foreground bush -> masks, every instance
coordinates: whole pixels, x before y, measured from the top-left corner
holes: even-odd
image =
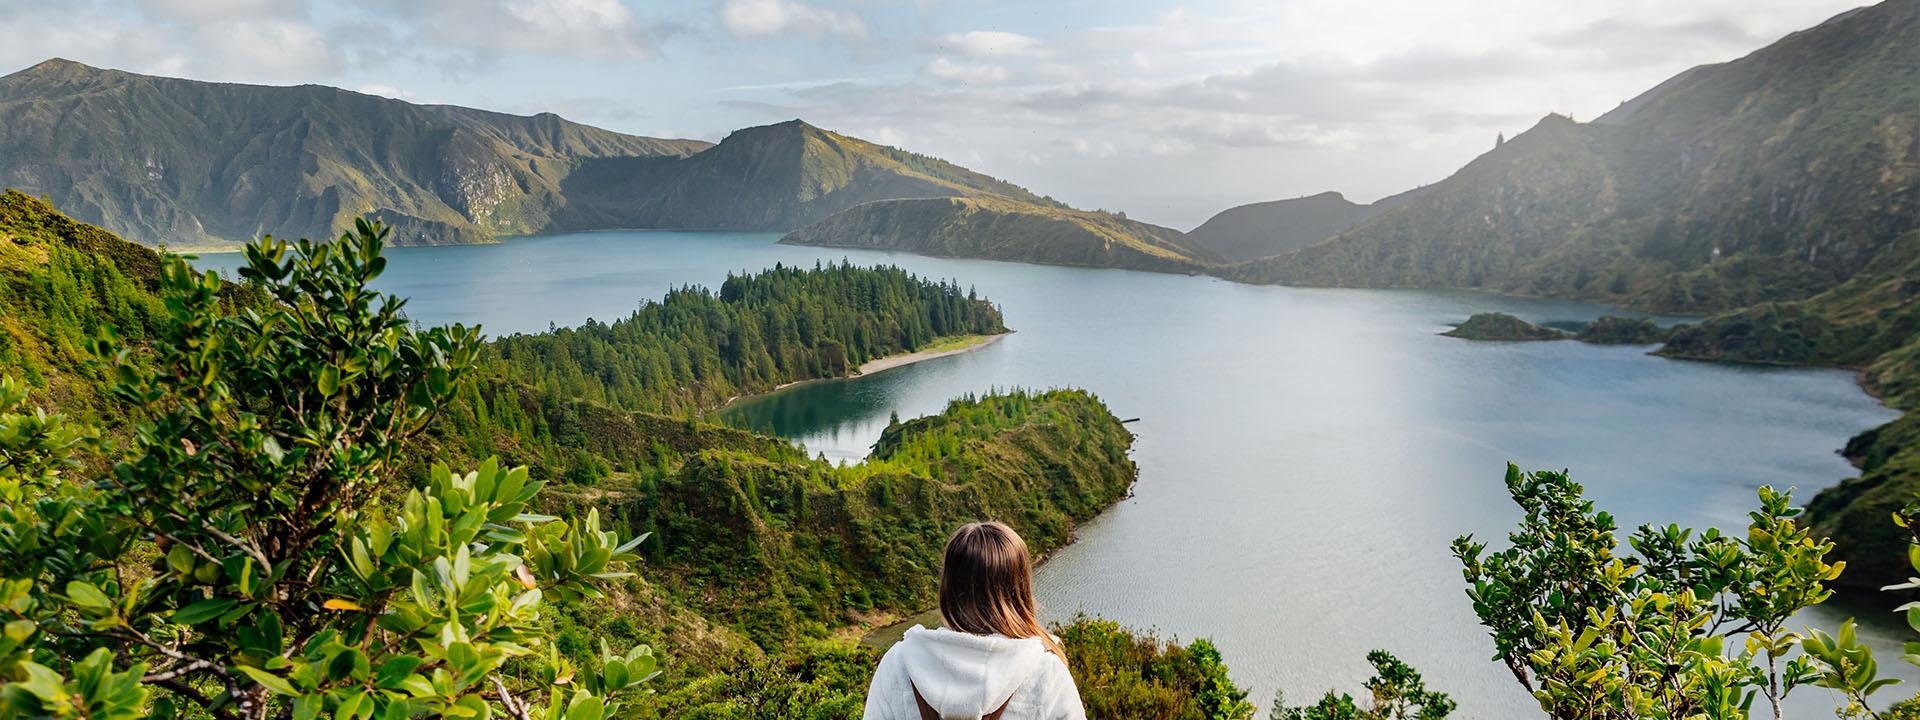
[[[1217,648],[1202,638],[1185,647],[1161,640],[1150,633],[1132,633],[1112,621],[1082,618],[1056,630],[1068,654],[1072,673],[1083,698],[1089,718],[1124,718],[1146,720],[1241,720],[1251,718],[1256,709],[1245,692],[1233,684]]]
[[[1619,550],[1614,519],[1583,497],[1583,488],[1562,472],[1523,473],[1509,465],[1505,484],[1525,515],[1505,549],[1495,552],[1465,536],[1454,542],[1475,611],[1494,639],[1497,657],[1551,717],[1583,720],[1657,718],[1747,719],[1756,703],[1781,718],[1781,701],[1797,688],[1812,685],[1832,689],[1843,701],[1840,717],[1908,717],[1905,710],[1872,711],[1869,695],[1897,681],[1881,677],[1870,649],[1857,641],[1851,620],[1833,634],[1818,630],[1794,631],[1787,624],[1800,610],[1825,601],[1844,564],[1825,560],[1833,546],[1801,526],[1789,495],[1763,486],[1746,532],[1739,536],[1671,527],[1641,526],[1630,538],[1631,553]],[[1920,645],[1909,644],[1908,660],[1920,659]],[[1920,628],[1920,613],[1910,613],[1909,618]]]
[[[402,300],[367,290],[383,268],[383,228],[363,222],[336,243],[287,245],[268,238],[249,246],[243,276],[272,299],[259,309],[235,313],[222,306],[223,282],[170,258],[160,278],[164,312],[148,346],[138,353],[108,338],[96,348],[125,412],[139,420],[123,447],[101,441],[92,430],[26,406],[23,388],[9,379],[0,392],[0,717],[121,718],[184,716],[210,718],[484,716],[596,720],[614,716],[618,695],[639,689],[654,671],[647,649],[602,653],[601,667],[577,672],[548,651],[538,618],[543,599],[593,596],[595,579],[618,577],[636,556],[592,515],[573,523],[524,512],[542,484],[491,462],[465,475],[437,468],[422,487],[397,488],[396,457],[450,397],[475,357],[478,335],[465,327],[412,329],[401,314]],[[549,659],[509,673],[509,659],[544,655]]]

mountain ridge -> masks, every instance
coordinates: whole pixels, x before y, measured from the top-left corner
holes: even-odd
[[[1055,265],[1116,268],[1189,274],[1202,272],[1219,262],[1217,256],[1185,244],[1181,232],[1104,212],[1045,206],[1003,198],[937,197],[871,201],[858,205],[791,232],[779,240],[783,244],[903,251],[942,257],[961,257]]]
[[[263,86],[163,78],[54,60],[0,78],[0,184],[47,196],[82,220],[152,244],[201,245],[242,240],[271,229],[328,237],[350,217],[370,213],[396,226],[399,235],[427,243],[472,242],[541,228],[559,199],[559,185],[576,157],[603,155],[663,156],[695,153],[707,144],[618,134],[546,115],[524,116],[422,105],[319,85]]]
[[[1920,0],[1891,0],[1836,17],[1735,60],[1689,69],[1589,124],[1554,115],[1478,158],[1412,201],[1326,241],[1227,270],[1234,280],[1307,285],[1458,287],[1616,302],[1651,310],[1703,313],[1810,296],[1837,285],[1869,263],[1894,238],[1920,223],[1920,86],[1905,80],[1920,71]]]
[[[469,243],[544,231],[625,228],[683,228],[788,231],[868,201],[920,197],[998,198],[1062,209],[1059,202],[955,164],[818,128],[799,119],[737,130],[719,143],[628,135],[569,121],[550,112],[523,116],[452,105],[424,105],[321,85],[278,86],[207,82],[101,69],[57,57],[0,78],[0,185],[45,195],[79,219],[146,243],[200,246],[240,242],[270,229],[310,237],[328,237],[352,216],[371,215],[395,227],[396,244]]]
[[[1364,204],[1353,202],[1337,191],[1329,191],[1293,198],[1244,204],[1220,211],[1186,234],[1188,245],[1204,248],[1228,261],[1247,261],[1286,253],[1324,240],[1403,204],[1425,190],[1423,186]]]

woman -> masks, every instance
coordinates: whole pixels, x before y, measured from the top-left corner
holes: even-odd
[[[1084,720],[1085,713],[1059,640],[1046,631],[1037,618],[1031,586],[1031,561],[1025,543],[1011,528],[997,521],[963,525],[947,543],[939,590],[939,607],[946,627],[930,630],[916,625],[886,653],[877,669],[866,699],[864,720]]]

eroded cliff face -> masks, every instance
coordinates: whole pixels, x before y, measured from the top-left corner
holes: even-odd
[[[210,83],[139,75],[53,60],[0,79],[0,184],[47,196],[77,217],[144,243],[182,245],[240,242],[266,232],[284,236],[328,237],[357,215],[380,215],[417,234],[396,232],[396,243],[485,241],[495,234],[537,232],[565,201],[561,184],[580,162],[605,158],[677,158],[708,148],[708,143],[621,135],[545,115],[524,117],[460,108],[418,105],[320,86],[273,87]]]

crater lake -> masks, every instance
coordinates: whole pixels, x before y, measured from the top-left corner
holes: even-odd
[[[1002,305],[1013,336],[980,349],[854,379],[806,384],[731,405],[721,415],[728,422],[778,434],[839,462],[860,459],[896,411],[903,418],[937,412],[952,397],[996,388],[1073,386],[1094,390],[1137,435],[1135,493],[1079,529],[1079,541],[1050,557],[1038,573],[1037,592],[1052,621],[1087,612],[1180,638],[1211,637],[1264,712],[1276,689],[1300,703],[1330,688],[1359,693],[1369,649],[1387,649],[1426,673],[1429,687],[1453,694],[1464,717],[1538,717],[1535,704],[1491,657],[1493,645],[1472,615],[1449,541],[1467,532],[1498,547],[1520,516],[1501,483],[1507,461],[1528,469],[1567,469],[1626,530],[1645,522],[1742,528],[1759,486],[1795,487],[1799,503],[1854,472],[1836,452],[1850,436],[1895,417],[1840,371],[1733,366],[1652,358],[1647,347],[1602,347],[1571,342],[1479,343],[1437,335],[1474,312],[1501,310],[1535,322],[1582,321],[1619,310],[1593,305],[1456,292],[1309,289],[1244,285],[1203,277],[932,258],[913,255],[778,245],[774,234],[646,231],[544,235],[485,245],[390,249],[379,288],[409,298],[408,315],[419,322],[480,324],[491,336],[617,319],[676,285],[718,286],[727,273],[827,260],[899,265],[924,276],[955,279]],[[1853,607],[1835,601],[1804,614],[1805,623],[1828,628],[1857,613],[1867,638],[1883,650],[1883,672],[1915,676],[1896,656],[1909,633],[1879,606]],[[1807,687],[1793,695],[1802,714],[1834,706],[1827,690]],[[210,254],[196,264],[229,272],[242,261],[237,254]]]

